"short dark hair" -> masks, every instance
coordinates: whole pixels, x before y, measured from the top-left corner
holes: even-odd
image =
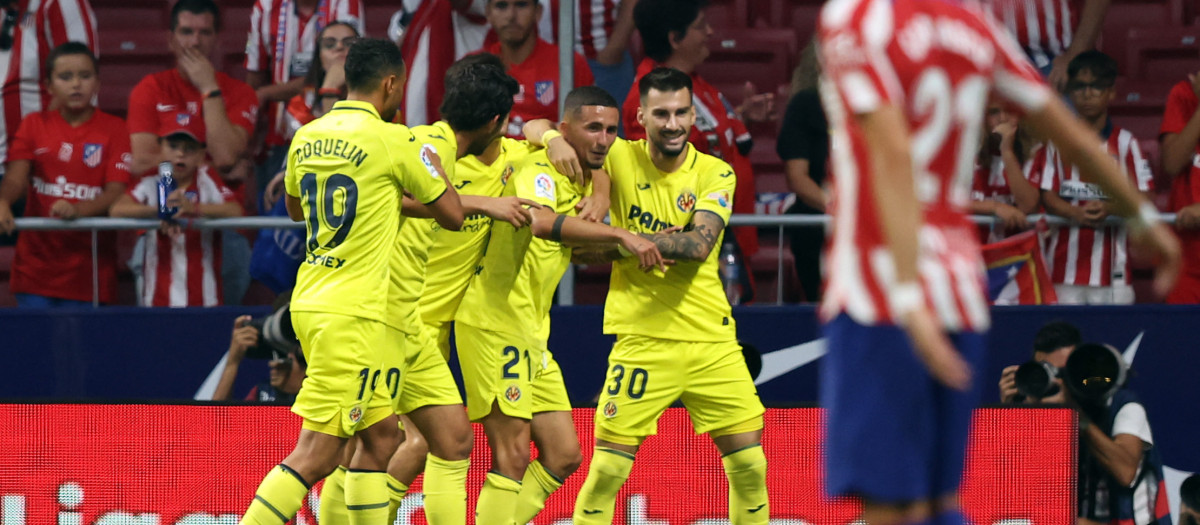
[[[1077,346],[1082,343],[1081,333],[1077,327],[1064,321],[1052,321],[1039,329],[1034,338],[1033,347],[1035,352],[1049,353],[1061,348],[1071,346]]]
[[[98,73],[98,62],[93,52],[86,44],[80,42],[70,41],[62,44],[56,47],[48,54],[44,65],[45,69],[45,77],[48,78],[52,75],[56,61],[60,57],[72,55],[82,55],[87,57],[90,61],[93,67],[94,71]]]
[[[200,15],[206,13],[212,14],[214,21],[214,29],[218,31],[221,29],[221,21],[220,10],[217,4],[212,0],[178,0],[172,7],[170,18],[170,30],[174,31],[178,25],[179,17],[180,13],[185,11],[193,14]]]
[[[564,115],[577,113],[583,106],[595,106],[608,107],[621,109],[614,97],[603,89],[597,86],[582,86],[576,88],[569,92],[565,100],[563,112]]]
[[[403,74],[405,66],[402,54],[394,42],[381,39],[367,39],[357,40],[349,49],[344,67],[347,90],[371,92],[375,90],[380,82],[386,75],[398,72]]]
[[[701,11],[707,4],[707,0],[641,0],[634,9],[634,22],[641,36],[645,55],[660,63],[666,61],[671,55],[673,51],[670,38],[672,33],[685,34],[688,28],[699,16]]]
[[[1200,510],[1200,474],[1193,474],[1183,481],[1180,488],[1180,497],[1181,501],[1193,510]]]
[[[490,123],[493,119],[502,118],[510,113],[513,105],[513,97],[519,90],[519,85],[515,79],[508,75],[499,59],[493,55],[483,53],[465,57],[449,67],[444,78],[445,94],[439,109],[442,119],[454,129],[464,131],[476,130]],[[482,55],[492,56],[494,60]]]
[[[638,82],[639,96],[644,97],[648,94],[651,89],[657,90],[663,92],[672,92],[687,88],[690,96],[693,89],[692,80],[688,75],[677,69],[665,67],[658,67],[643,76]]]
[[[1102,52],[1095,50],[1090,50],[1081,53],[1071,60],[1068,65],[1068,78],[1073,78],[1082,71],[1090,71],[1097,81],[1109,83],[1114,83],[1118,75],[1118,64],[1113,58]]]

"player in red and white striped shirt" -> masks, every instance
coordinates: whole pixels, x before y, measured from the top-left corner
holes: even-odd
[[[0,112],[4,113],[0,128],[0,165],[7,161],[7,148],[23,117],[42,110],[49,105],[49,96],[43,87],[43,69],[45,58],[54,47],[74,40],[96,50],[96,25],[95,16],[88,0],[16,0],[0,8],[0,71],[4,72],[3,86],[0,90]],[[0,176],[4,172],[0,166]]]
[[[1094,48],[1102,29],[1104,19],[1110,0],[982,0],[990,3],[994,17],[1004,24],[1039,70],[1045,74],[1049,83],[1060,91],[1064,89],[1067,79],[1067,66],[1074,57],[1087,50]]]
[[[364,12],[362,0],[257,0],[251,12],[251,22],[246,49],[247,84],[256,89],[261,102],[269,102],[268,115],[271,127],[267,139],[267,146],[281,146],[286,143],[284,103],[302,91],[304,79],[317,56],[319,46],[326,44],[317,40],[317,36],[328,25],[334,22],[343,22],[352,25],[359,35],[365,34],[362,17]]]
[[[1044,248],[1059,302],[1063,304],[1133,304],[1134,291],[1129,283],[1128,232],[1124,226],[1100,226],[1109,213],[1108,195],[1097,185],[1084,179],[1077,168],[1063,158],[1060,150],[1051,144],[1036,156],[1030,167],[1030,180],[1040,186],[1047,212],[1072,219],[1076,224],[1054,228]],[[1127,130],[1114,126],[1108,116],[1108,106],[1115,97],[1116,61],[1097,51],[1088,51],[1073,59],[1069,68],[1068,94],[1079,115],[1102,140],[1101,149],[1117,160],[1123,172],[1141,193],[1153,190],[1153,176],[1134,136]]]
[[[990,322],[976,230],[965,216],[975,155],[989,91],[1026,112],[1026,120],[1084,163],[1090,176],[1115,196],[1123,216],[1139,216],[1137,204],[1149,205],[1123,178],[1116,163],[1090,146],[1086,129],[1044,84],[1008,36],[979,14],[943,0],[832,0],[822,8],[818,33],[826,80],[821,86],[832,133],[833,199],[828,284],[820,310],[830,350],[823,360],[822,401],[827,409],[826,487],[831,496],[856,494],[864,498],[864,520],[871,525],[899,523],[962,523],[956,502],[971,412],[978,400],[980,382],[972,382],[972,368],[983,364],[983,334]],[[1166,254],[1158,289],[1169,290],[1179,266],[1179,242],[1158,222],[1145,227],[1152,241]],[[1145,222],[1157,217],[1146,211]]]
[[[146,233],[139,303],[143,306],[185,307],[190,306],[217,306],[222,304],[221,271],[221,233],[214,230],[182,229],[188,220],[200,217],[212,218],[242,216],[243,210],[234,193],[204,164],[206,151],[194,127],[174,129],[161,138],[164,158],[172,163],[177,188],[168,198],[168,206],[177,207],[178,211],[171,221],[164,221],[162,229]],[[157,175],[144,178],[112,206],[112,217],[156,218],[159,211]]]

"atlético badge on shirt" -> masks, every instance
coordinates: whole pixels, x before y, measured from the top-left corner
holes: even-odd
[[[537,101],[544,105],[551,105],[555,100],[555,96],[554,81],[542,81],[535,83],[535,89]]]
[[[103,155],[102,148],[102,144],[85,143],[83,151],[83,160],[85,165],[89,168],[94,168],[100,165]]]

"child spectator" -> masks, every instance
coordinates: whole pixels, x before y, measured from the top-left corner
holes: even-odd
[[[982,242],[987,243],[996,242],[1017,231],[1024,230],[1027,226],[1026,214],[1036,211],[1040,203],[1039,190],[1026,179],[1023,169],[1025,161],[1028,157],[1028,138],[1018,131],[1019,118],[997,100],[992,100],[987,107],[979,153],[976,157],[975,169],[969,209],[973,215],[994,215],[1000,221],[983,229]]]
[[[1043,204],[1049,213],[1070,219],[1073,224],[1054,228],[1044,250],[1060,304],[1132,304],[1135,298],[1129,282],[1128,231],[1124,226],[1103,226],[1109,214],[1108,197],[1096,184],[1084,180],[1077,169],[1065,161],[1053,143],[1038,153],[1031,166],[1030,180],[1040,186]],[[1113,89],[1117,72],[1116,61],[1099,51],[1087,51],[1074,58],[1068,66],[1068,94],[1079,115],[1102,138],[1101,144],[1116,159],[1138,190],[1144,193],[1153,190],[1153,178],[1148,164],[1142,155],[1136,138],[1128,131],[1115,127],[1109,118],[1108,108],[1115,96]]]
[[[98,90],[97,64],[93,53],[84,43],[69,42],[54,48],[47,57],[45,85],[57,110],[46,110],[28,115],[21,123],[9,151],[7,172],[0,187],[0,233],[10,233],[14,225],[11,205],[27,193],[25,216],[52,217],[70,220],[80,217],[107,215],[110,206],[125,190],[130,180],[130,143],[124,120],[97,110],[91,103]],[[21,233],[17,243],[10,284],[19,306],[38,308],[91,305],[94,297],[101,303],[112,303],[115,297],[115,235],[111,232],[98,232],[94,241],[91,232],[31,231]]]
[[[171,163],[177,187],[167,198],[167,205],[179,209],[172,218],[164,221],[162,228],[146,233],[139,302],[144,306],[216,306],[221,304],[221,234],[213,230],[183,229],[183,222],[198,217],[212,218],[242,216],[243,210],[236,196],[204,162],[206,149],[197,132],[187,128],[178,128],[160,138],[163,155]],[[149,176],[142,179],[129,193],[122,195],[112,207],[111,216],[116,217],[150,218],[159,217],[158,177]]]

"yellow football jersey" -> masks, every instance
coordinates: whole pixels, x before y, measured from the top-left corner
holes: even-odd
[[[464,295],[487,246],[492,219],[482,214],[470,214],[459,231],[442,230],[434,221],[428,221],[432,235],[419,305],[422,320],[427,323],[439,323],[453,320]],[[528,142],[502,137],[500,145],[500,153],[491,165],[485,165],[476,156],[465,156],[457,162],[454,183],[460,194],[499,197],[514,170],[534,148]]]
[[[490,240],[483,257],[463,299],[455,320],[481,329],[538,337],[558,283],[570,262],[570,250],[557,242],[534,239],[529,228],[516,229],[509,223],[493,224]],[[504,194],[529,199],[550,207],[560,214],[575,215],[575,205],[591,190],[578,185],[568,177],[557,172],[550,163],[544,149],[530,154],[516,170],[506,186]]]
[[[306,258],[299,268],[291,305],[293,311],[322,312],[361,317],[382,322],[388,322],[387,299],[379,291],[390,279],[389,259],[402,221],[400,209],[402,191],[407,191],[423,202],[433,202],[447,190],[429,157],[429,152],[405,126],[383,122],[372,104],[356,101],[340,101],[329,113],[298,130],[291,143],[286,167],[285,186],[286,193],[301,200],[306,222]]]
[[[679,261],[664,273],[658,270],[648,273],[638,269],[638,259],[630,256],[614,263],[604,317],[604,333],[629,334],[684,341],[728,341],[736,338],[735,324],[720,280],[718,262],[723,232],[705,262]],[[727,223],[732,211],[732,202],[736,180],[732,168],[718,158],[698,152],[689,145],[681,170],[664,174],[652,163],[647,140],[627,141],[619,138],[609,151],[605,167],[612,181],[610,216],[614,226],[638,233],[654,233],[673,226],[687,227],[696,211],[707,211],[717,214]]]
[[[391,260],[391,276],[388,297],[393,325],[399,329],[411,334],[419,328],[421,321],[417,305],[422,291],[429,248],[433,241],[430,224],[437,224],[434,219],[410,219],[404,222],[396,239]],[[454,131],[444,122],[440,121],[433,124],[413,127],[412,133],[439,157],[445,173],[451,182],[455,182],[458,145]]]

